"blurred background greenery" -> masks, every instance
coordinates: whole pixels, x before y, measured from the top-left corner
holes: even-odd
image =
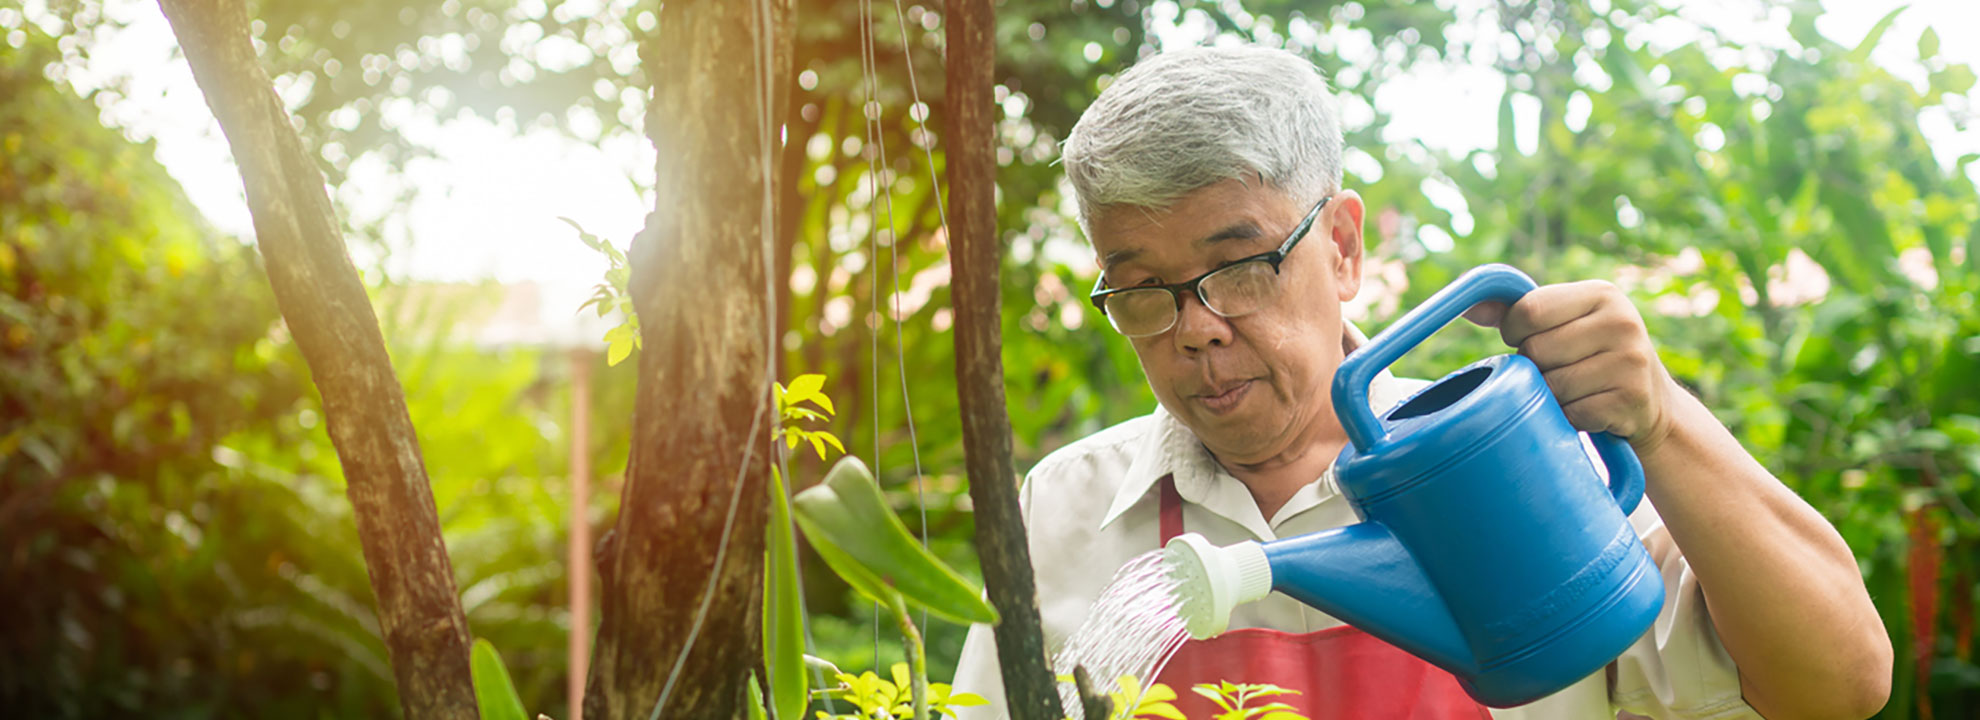
[[[1094,277],[1055,160],[1056,144],[1111,75],[1164,44],[1242,41],[1284,46],[1315,60],[1345,96],[1349,183],[1368,200],[1369,287],[1351,315],[1372,332],[1473,264],[1509,261],[1545,282],[1607,277],[1633,292],[1673,374],[1702,397],[1764,463],[1836,524],[1855,553],[1899,652],[1888,718],[1980,716],[1972,598],[1980,577],[1980,344],[1980,224],[1973,70],[1952,52],[1967,33],[1931,22],[1932,7],[1831,16],[1814,0],[1665,4],[1629,0],[1285,1],[1002,0],[998,28],[1006,384],[1020,470],[1071,440],[1154,407],[1132,354],[1082,298]],[[104,57],[163,19],[144,3],[0,0],[0,542],[0,705],[28,716],[383,716],[399,712],[348,505],[308,372],[281,324],[245,227],[193,197],[237,197],[237,175],[190,183],[146,113],[147,75],[102,73]],[[439,118],[485,118],[510,137],[547,135],[624,162],[630,212],[587,226],[623,248],[651,198],[652,151],[637,134],[647,84],[632,52],[655,15],[629,2],[565,0],[251,1],[261,53],[330,181],[408,396],[472,631],[500,646],[526,705],[559,714],[565,687],[574,392],[588,393],[593,534],[610,526],[625,460],[634,363],[606,366],[599,326],[529,279],[422,273],[421,204],[417,169],[453,152],[432,140]],[[941,3],[801,3],[779,235],[789,277],[783,377],[823,372],[839,412],[829,429],[874,466],[906,522],[958,568],[976,570],[952,365],[946,253],[930,170],[942,166]],[[896,633],[809,554],[802,573],[817,653],[852,671],[900,660]],[[1501,349],[1494,335],[1464,326],[1405,359],[1401,372],[1430,377]],[[950,675],[963,629],[937,620],[928,630],[932,677]],[[545,202],[537,252],[590,256]],[[797,459],[793,484],[816,482],[824,465]]]

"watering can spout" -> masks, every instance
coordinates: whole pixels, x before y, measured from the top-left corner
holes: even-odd
[[[1475,667],[1474,656],[1444,601],[1410,553],[1389,529],[1378,523],[1364,522],[1338,529],[1279,540],[1261,546],[1271,566],[1273,588],[1416,655],[1455,672]]]
[[[1224,632],[1234,606],[1260,599],[1275,589],[1436,664],[1454,670],[1474,667],[1473,656],[1452,617],[1418,565],[1392,533],[1378,524],[1366,523],[1267,543],[1246,542],[1219,548],[1193,532],[1170,541],[1164,553],[1178,583],[1179,611],[1191,635],[1201,640]]]

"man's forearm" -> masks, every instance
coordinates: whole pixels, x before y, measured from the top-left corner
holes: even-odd
[[[1892,653],[1888,638],[1846,543],[1823,517],[1763,468],[1700,402],[1672,383],[1668,407],[1676,416],[1669,435],[1641,450],[1648,495],[1700,581],[1717,634],[1739,668],[1747,702],[1768,718],[1865,717],[1880,709],[1888,696]]]

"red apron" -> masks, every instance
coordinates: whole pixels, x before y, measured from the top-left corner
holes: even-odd
[[[1298,634],[1260,628],[1237,629],[1208,640],[1186,640],[1156,678],[1178,694],[1175,705],[1189,718],[1214,718],[1221,710],[1213,702],[1190,689],[1198,684],[1221,682],[1271,684],[1301,693],[1268,697],[1248,703],[1251,707],[1284,701],[1312,720],[1405,720],[1490,719],[1489,711],[1466,695],[1454,677],[1448,672],[1353,627],[1344,625],[1317,632]],[[1181,500],[1169,475],[1160,480],[1160,532],[1163,545],[1183,532]]]

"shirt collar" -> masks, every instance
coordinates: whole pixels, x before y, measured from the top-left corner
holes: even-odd
[[[1199,504],[1211,492],[1223,471],[1214,458],[1189,429],[1158,404],[1152,416],[1151,429],[1141,438],[1122,483],[1098,526],[1104,529],[1144,498],[1164,475],[1173,475],[1178,494],[1186,501]],[[1394,404],[1408,389],[1385,368],[1372,380],[1369,395],[1371,406],[1379,412]],[[1343,322],[1346,332],[1345,346],[1350,353],[1367,342],[1367,336],[1351,322]],[[1319,500],[1324,500],[1336,494],[1331,465],[1318,484]]]

